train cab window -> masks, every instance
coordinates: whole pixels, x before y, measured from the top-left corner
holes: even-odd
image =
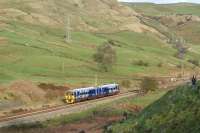
[[[74,93],[70,92],[66,92],[66,95],[72,95]]]

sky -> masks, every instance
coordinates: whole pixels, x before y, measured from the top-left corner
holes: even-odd
[[[119,0],[117,1],[130,2],[148,2],[160,4],[173,3],[185,2],[194,3],[199,3],[200,5],[200,0]]]

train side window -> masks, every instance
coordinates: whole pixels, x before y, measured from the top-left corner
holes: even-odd
[[[101,94],[101,88],[98,88],[98,94]]]
[[[81,96],[80,95],[80,92],[78,90],[77,92],[77,97]]]

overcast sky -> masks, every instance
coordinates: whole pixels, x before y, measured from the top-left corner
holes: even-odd
[[[183,2],[196,3],[200,3],[200,0],[119,0],[117,1],[130,2],[148,2],[161,4],[170,3],[176,3]]]

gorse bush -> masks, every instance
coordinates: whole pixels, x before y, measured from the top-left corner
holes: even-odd
[[[189,59],[188,62],[196,66],[199,66],[200,65],[198,60],[194,59]]]
[[[163,67],[163,63],[161,62],[156,65],[159,67]]]
[[[141,66],[148,67],[149,65],[149,63],[147,62],[145,62],[141,60],[135,62],[133,62],[133,65]]]
[[[122,82],[121,80],[121,85],[126,88],[129,88],[131,85],[131,81],[129,80],[123,80]]]
[[[142,80],[141,84],[141,88],[143,91],[147,93],[147,92],[152,91],[153,91],[159,88],[158,86],[158,82],[155,80],[151,78],[147,77],[146,77]]]

